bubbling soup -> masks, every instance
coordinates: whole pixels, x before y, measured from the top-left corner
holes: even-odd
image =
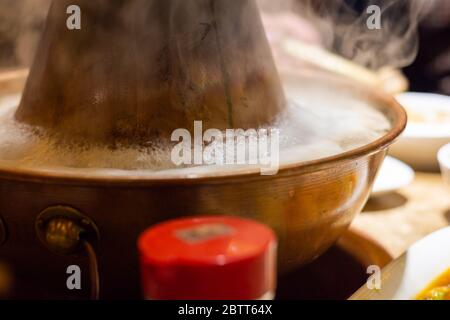
[[[287,90],[290,102],[287,109],[271,127],[279,129],[279,159],[280,165],[315,160],[336,155],[371,143],[383,136],[390,128],[390,122],[379,110],[363,99],[357,99],[347,91],[328,92],[329,98],[325,99],[320,91],[306,85],[292,90]],[[171,160],[171,150],[173,144],[161,141],[150,141],[145,145],[134,146],[117,144],[113,146],[95,144],[84,141],[62,141],[54,135],[47,133],[42,129],[19,123],[14,120],[14,113],[20,100],[20,96],[7,96],[0,100],[0,162],[12,164],[17,167],[38,168],[71,168],[101,170],[144,171],[148,173],[179,169],[186,170],[186,166],[177,166]],[[212,170],[222,170],[221,166],[200,166]],[[195,172],[191,165],[187,171]],[[194,166],[195,170],[199,170],[199,166]]]

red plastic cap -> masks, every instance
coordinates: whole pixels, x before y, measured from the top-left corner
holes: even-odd
[[[276,280],[276,238],[272,230],[262,224],[248,220],[231,217],[206,217],[175,220],[164,223],[151,228],[142,234],[138,241],[141,263],[142,286],[145,298],[161,300],[237,300],[257,299],[269,292],[274,291]]]

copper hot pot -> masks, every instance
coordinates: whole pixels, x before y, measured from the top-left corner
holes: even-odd
[[[47,226],[55,216],[64,217],[76,224],[83,224],[98,256],[98,260],[102,298],[138,298],[140,294],[136,239],[141,232],[157,222],[182,216],[205,215],[234,215],[254,219],[267,224],[277,232],[279,239],[279,263],[281,272],[306,263],[316,258],[331,246],[347,228],[353,219],[362,209],[367,200],[376,175],[389,147],[404,129],[406,122],[405,112],[393,99],[382,94],[346,82],[311,76],[310,80],[319,86],[351,91],[355,98],[363,97],[385,114],[392,124],[392,129],[378,140],[361,148],[325,159],[282,166],[278,174],[274,176],[261,176],[259,172],[245,169],[195,177],[151,176],[115,176],[81,170],[21,169],[1,163],[0,168],[0,235],[0,259],[8,263],[14,272],[17,296],[35,298],[63,298],[86,297],[90,277],[86,277],[82,292],[74,293],[66,289],[66,267],[75,263],[87,272],[87,259],[81,255],[55,253],[56,249],[45,245]]]
[[[96,284],[93,266],[93,260],[97,260],[102,298],[140,298],[140,288],[136,242],[140,233],[157,222],[184,216],[209,215],[236,215],[261,221],[274,229],[279,237],[279,272],[300,266],[316,258],[336,241],[363,207],[368,197],[377,172],[391,143],[400,135],[406,124],[405,112],[393,99],[352,83],[312,74],[302,81],[324,93],[337,90],[349,93],[355,99],[363,99],[380,110],[390,121],[391,129],[378,140],[362,147],[339,155],[314,161],[283,164],[276,176],[261,176],[259,170],[247,167],[192,175],[186,174],[109,173],[82,169],[26,168],[0,160],[0,262],[6,262],[13,271],[14,289],[13,298],[86,298],[91,284]],[[75,135],[104,144],[119,141],[148,141],[155,137],[167,136],[176,128],[185,128],[201,118],[207,128],[255,128],[271,124],[285,109],[286,101],[259,15],[255,1],[202,0],[197,1],[135,0],[120,2],[97,0],[54,0],[50,9],[45,30],[20,104],[15,114],[16,120],[71,137]],[[83,11],[83,29],[75,31],[66,29],[67,5],[79,5]],[[68,290],[66,269],[72,265],[79,265],[83,275],[82,291]],[[16,87],[17,80],[2,81],[0,76],[0,91]]]

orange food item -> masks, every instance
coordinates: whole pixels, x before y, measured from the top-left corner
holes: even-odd
[[[416,300],[450,300],[450,268],[444,274],[439,277],[434,281],[423,291],[417,296]]]

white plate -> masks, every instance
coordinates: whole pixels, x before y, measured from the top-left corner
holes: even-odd
[[[397,190],[410,184],[414,180],[415,174],[412,168],[400,161],[396,159],[391,157],[387,157],[384,162],[379,172],[372,191],[372,196],[380,196]]]
[[[382,281],[380,290],[368,290],[365,285],[349,299],[356,300],[409,300],[413,299],[433,282],[437,278],[450,268],[450,226],[434,233],[413,245],[406,253],[383,269],[381,277]]]
[[[442,95],[423,93],[406,92],[396,97],[400,104],[402,104],[408,112],[422,115],[425,121],[421,123],[415,122],[411,118],[405,131],[397,143],[390,148],[390,154],[395,157],[409,164],[419,170],[434,171],[438,171],[439,167],[437,160],[437,153],[442,146],[450,142],[450,122],[443,122],[439,123],[433,122],[437,114],[447,114],[450,118],[450,97]]]
[[[441,172],[443,176],[444,180],[449,187],[450,187],[450,144],[448,144],[442,148],[441,149],[438,154],[438,158],[441,168]]]

